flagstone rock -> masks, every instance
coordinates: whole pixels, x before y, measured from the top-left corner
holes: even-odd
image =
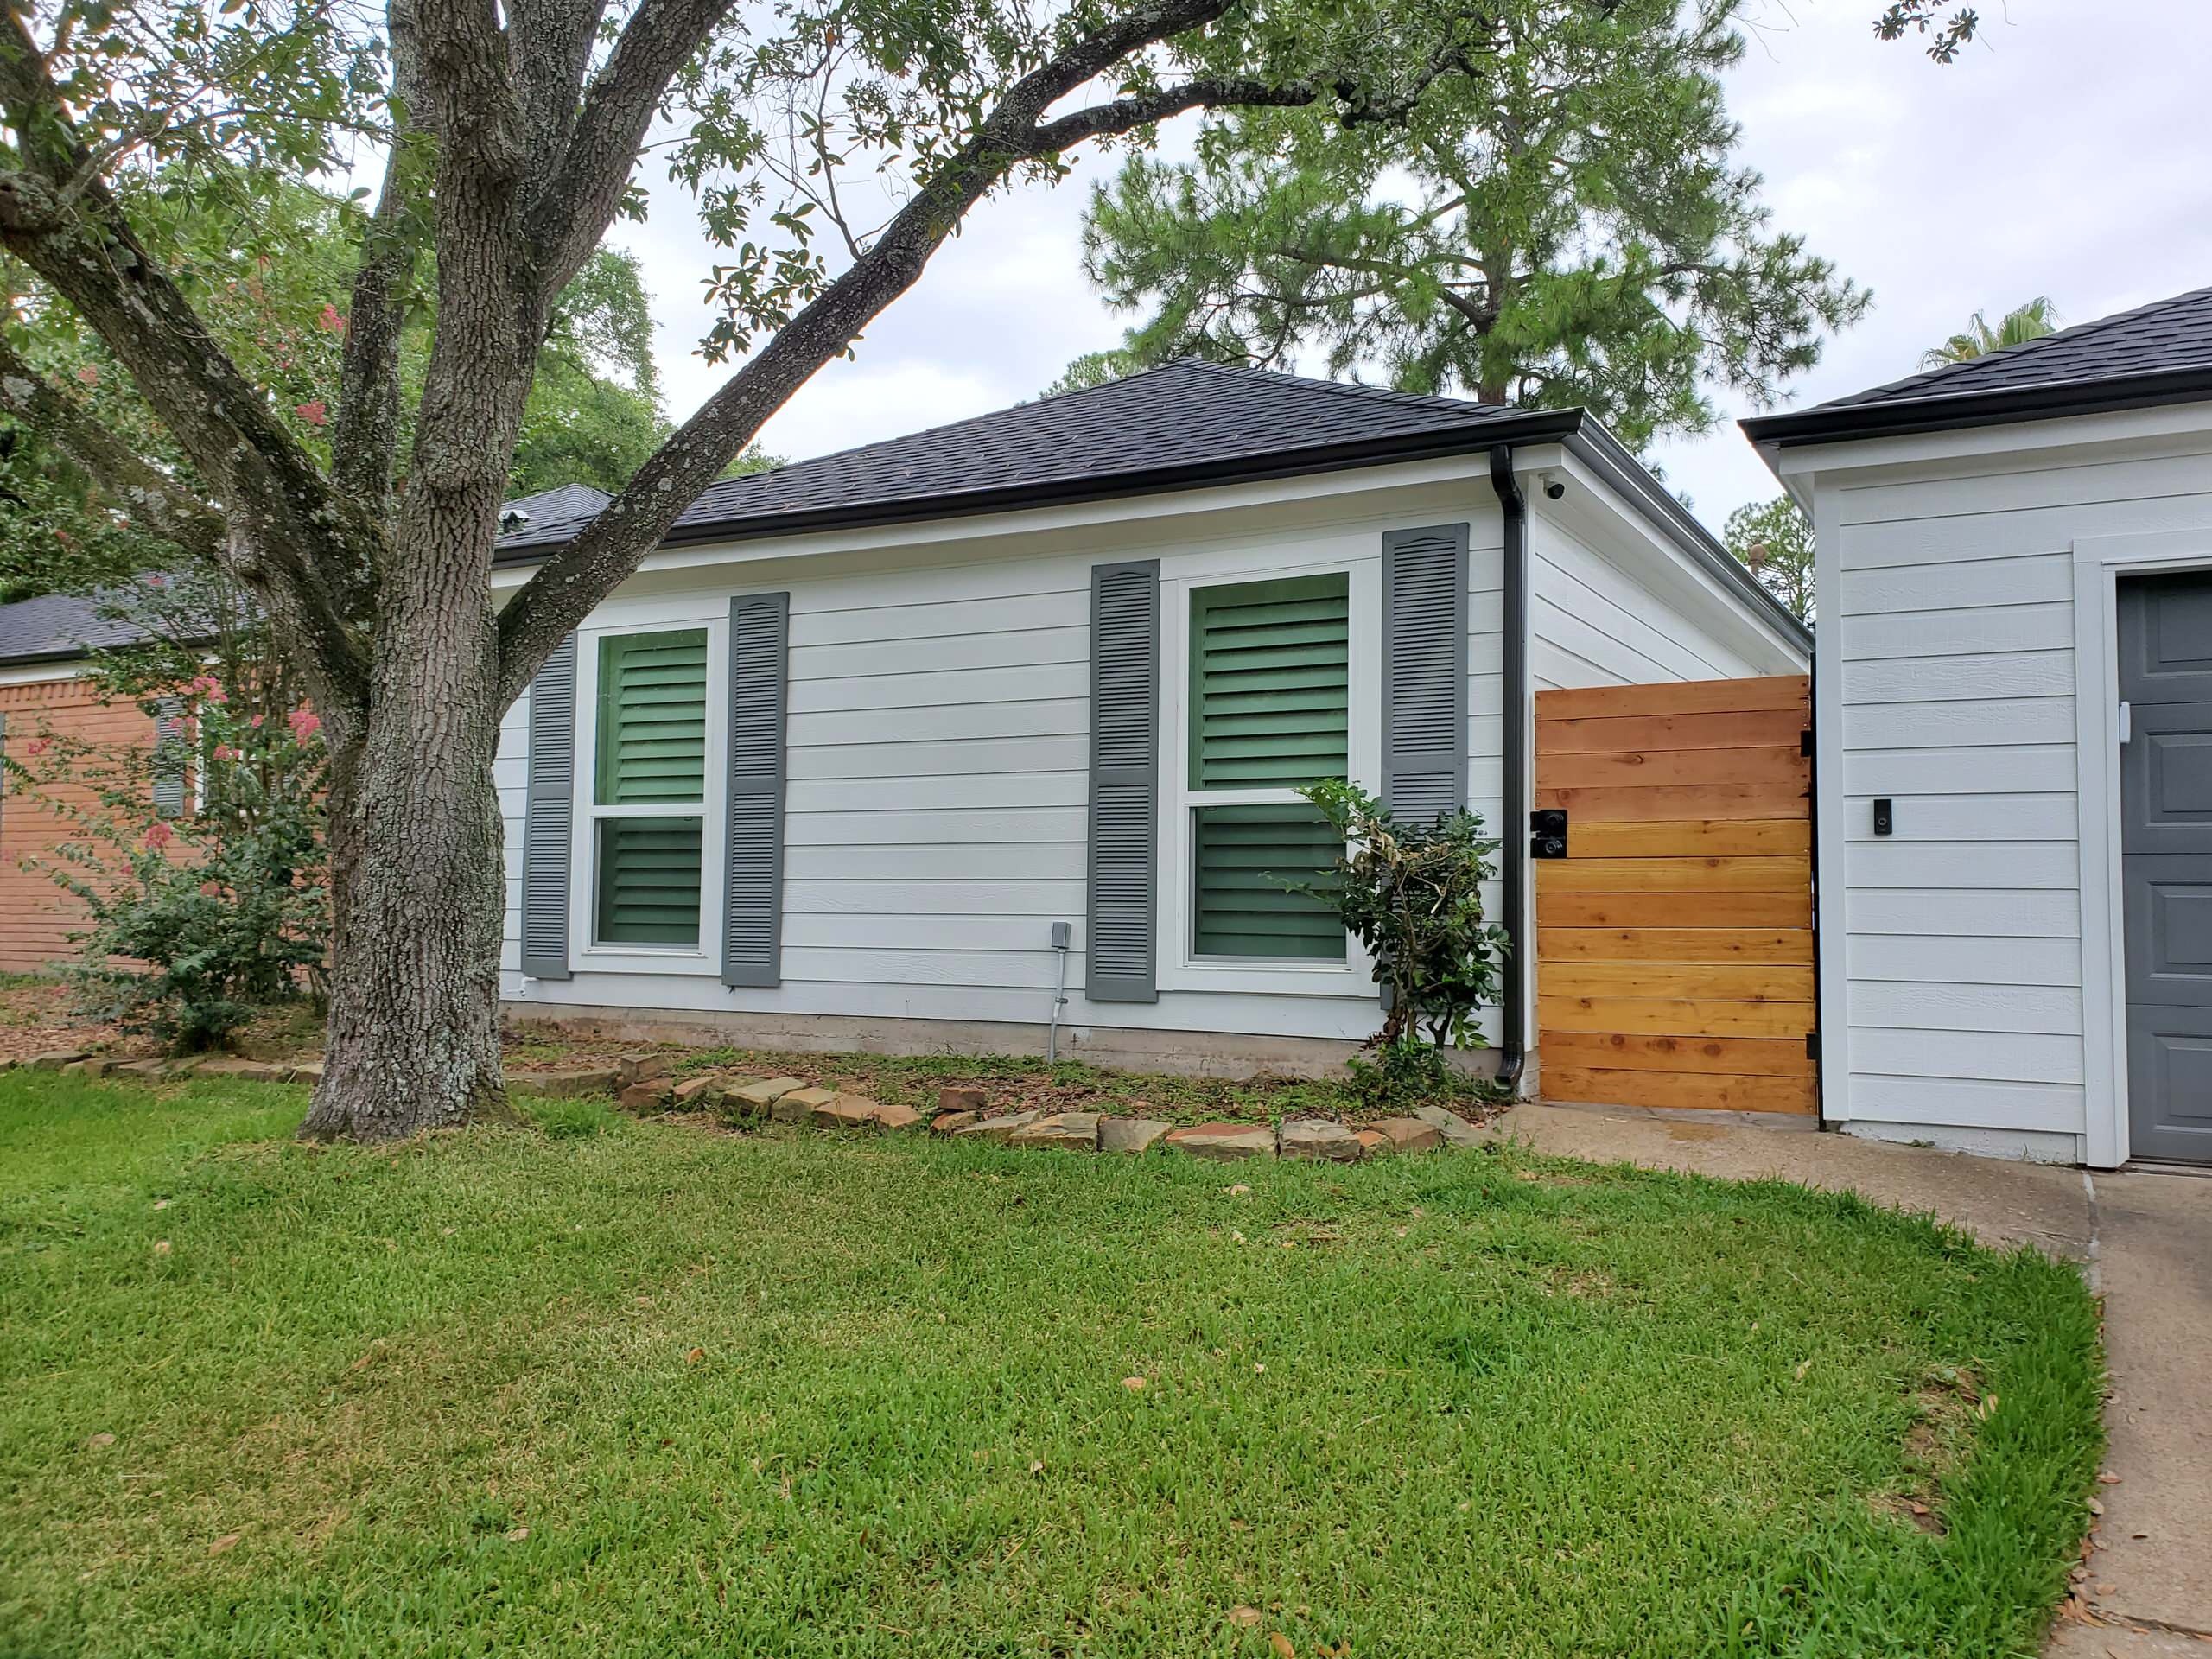
[[[619,1072],[613,1067],[601,1066],[562,1068],[527,1074],[537,1085],[536,1093],[547,1097],[571,1098],[615,1094],[620,1084]]]
[[[58,1072],[66,1065],[91,1058],[83,1050],[57,1050],[34,1055],[25,1064],[29,1069]]]
[[[840,1093],[812,1109],[810,1121],[816,1128],[872,1128],[876,1126],[879,1103],[865,1096]]]
[[[983,1118],[955,1133],[961,1138],[976,1138],[988,1141],[1002,1143],[1016,1132],[1038,1121],[1045,1114],[1033,1109],[994,1117]]]
[[[810,1122],[817,1109],[828,1105],[837,1097],[836,1091],[817,1087],[800,1087],[786,1092],[776,1099],[770,1109],[772,1120],[778,1122],[803,1124]]]
[[[1446,1144],[1456,1149],[1464,1149],[1481,1145],[1483,1138],[1479,1132],[1462,1117],[1442,1108],[1433,1106],[1424,1106],[1415,1109],[1412,1116],[1439,1132]]]
[[[1098,1147],[1102,1153],[1141,1154],[1170,1132],[1174,1126],[1167,1122],[1139,1117],[1103,1116],[1098,1126]]]
[[[651,1111],[658,1109],[670,1103],[673,1089],[672,1084],[664,1078],[645,1080],[633,1083],[623,1089],[618,1098],[619,1103],[624,1109],[636,1111]]]
[[[724,1100],[726,1092],[726,1079],[715,1074],[704,1074],[687,1078],[672,1084],[669,1095],[670,1103],[678,1110],[709,1110]]]
[[[942,1113],[932,1121],[930,1126],[932,1132],[939,1135],[950,1135],[979,1121],[979,1114],[969,1110],[955,1110]]]
[[[1274,1157],[1276,1152],[1275,1130],[1270,1126],[1217,1122],[1171,1130],[1166,1138],[1167,1147],[1209,1160],[1230,1161],[1256,1157]]]
[[[320,1058],[297,1064],[293,1069],[293,1082],[312,1086],[320,1084],[324,1076],[324,1064]]]
[[[104,1076],[111,1069],[111,1063],[97,1056],[66,1063],[59,1069],[62,1075],[76,1076],[96,1079]]]
[[[1014,1132],[1007,1139],[1007,1145],[1022,1147],[1054,1147],[1095,1152],[1098,1148],[1100,1115],[1093,1112],[1073,1111],[1046,1116]]]
[[[1417,1118],[1402,1116],[1382,1120],[1371,1126],[1372,1131],[1387,1142],[1386,1151],[1407,1154],[1435,1150],[1442,1144],[1443,1137],[1440,1129]]]
[[[988,1103],[986,1091],[981,1088],[961,1086],[940,1088],[938,1098],[938,1109],[941,1112],[965,1111],[980,1115]]]
[[[875,1121],[884,1129],[893,1131],[905,1130],[920,1126],[925,1122],[922,1114],[902,1103],[880,1103],[876,1106]]]
[[[618,1061],[618,1071],[621,1083],[626,1086],[665,1077],[673,1065],[672,1057],[663,1054],[652,1054],[641,1056],[625,1056]]]
[[[1278,1135],[1278,1152],[1283,1158],[1309,1160],[1349,1162],[1360,1160],[1365,1152],[1356,1135],[1341,1124],[1324,1120],[1299,1120],[1282,1123]]]
[[[769,1112],[779,1099],[807,1086],[803,1079],[785,1076],[764,1079],[738,1081],[728,1085],[725,1091],[725,1101],[734,1107],[741,1107],[755,1114]]]

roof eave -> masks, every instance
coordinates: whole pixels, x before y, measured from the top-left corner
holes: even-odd
[[[702,522],[678,526],[661,540],[661,548],[731,542],[943,518],[964,518],[1269,480],[1484,451],[1495,444],[1563,441],[1584,426],[1581,410],[1527,411],[1443,430],[1266,454],[1228,461],[1203,462],[1060,482]],[[496,566],[520,564],[543,558],[560,543],[544,543],[493,555]]]
[[[1742,420],[1738,427],[1755,446],[1789,448],[1944,431],[2199,401],[2212,401],[2212,367],[2165,370],[2089,381],[2056,381],[2031,385],[1808,410]]]

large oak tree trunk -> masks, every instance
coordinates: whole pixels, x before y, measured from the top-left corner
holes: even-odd
[[[382,1141],[461,1124],[505,1110],[499,1044],[499,965],[505,907],[502,824],[493,772],[499,723],[493,622],[479,577],[473,594],[463,588],[387,622],[397,632],[418,635],[384,655],[366,719],[357,731],[334,719],[329,829],[334,918],[325,1071],[302,1133],[312,1138]]]

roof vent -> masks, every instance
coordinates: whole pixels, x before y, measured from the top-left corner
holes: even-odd
[[[502,534],[512,534],[525,527],[531,521],[529,513],[518,507],[510,505],[502,511],[499,522]]]

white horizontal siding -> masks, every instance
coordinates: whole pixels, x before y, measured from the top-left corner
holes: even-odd
[[[636,1007],[1042,1023],[1058,965],[1048,943],[1053,921],[1073,924],[1069,1020],[1110,1026],[1360,1039],[1378,1022],[1372,989],[1312,995],[1168,989],[1154,1005],[1089,1004],[1082,997],[1086,901],[1090,566],[1104,558],[1161,556],[1164,575],[1265,575],[1297,563],[1344,558],[1378,561],[1386,529],[1464,518],[1471,524],[1468,747],[1471,804],[1495,825],[1502,778],[1502,607],[1498,518],[1485,482],[1471,486],[1461,508],[1440,512],[1433,499],[1385,516],[1225,535],[1217,524],[1186,542],[1070,553],[1039,536],[1018,558],[792,582],[782,987],[731,991],[713,975],[581,970],[569,982],[528,988],[538,1000]],[[515,970],[526,709],[508,719],[510,906],[509,995],[525,988]],[[664,626],[675,611],[711,619],[727,610],[727,593],[703,588],[690,599],[662,592],[639,601]],[[618,599],[593,620],[620,626],[626,602]]]
[[[2052,466],[2030,456],[1961,465],[1955,475],[1858,474],[1816,483],[1821,522],[1832,530],[1835,592],[1822,594],[1840,671],[1821,688],[1840,721],[1844,776],[1821,781],[1841,820],[1842,881],[1830,883],[1822,923],[1843,932],[1846,1097],[1825,1102],[1832,1118],[2014,1137],[2024,1152],[2087,1129],[2074,643],[2073,546],[2081,537],[2212,526],[2212,455],[2173,454],[2099,460],[2073,450]],[[1893,801],[1895,833],[1872,836],[1874,798]]]
[[[1529,525],[1532,680],[1540,690],[1738,677],[1764,672],[1732,649],[1705,627],[1553,519],[1533,512]]]

